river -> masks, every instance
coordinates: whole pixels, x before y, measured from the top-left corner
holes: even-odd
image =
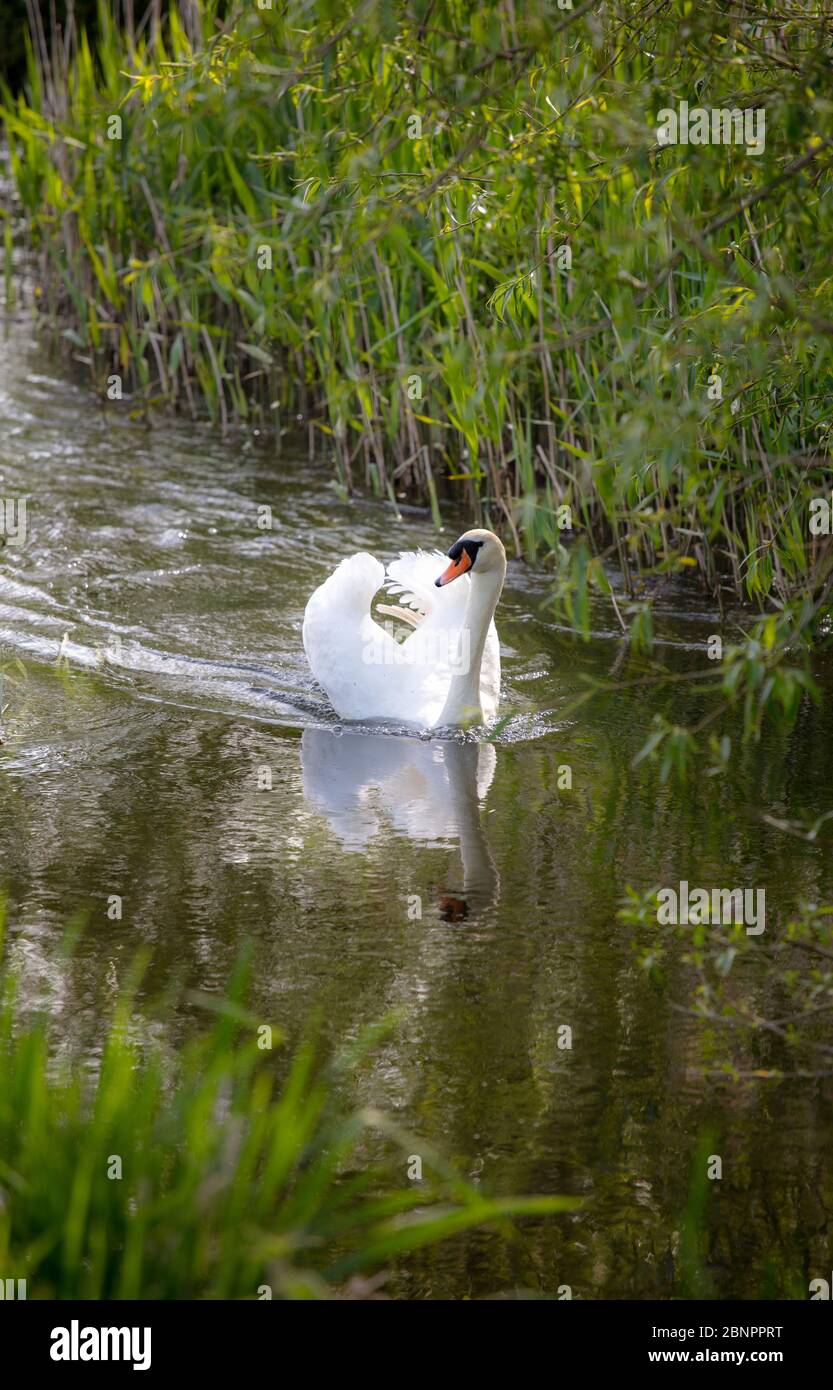
[[[327,1040],[345,1040],[395,1008],[403,1018],[355,1082],[359,1099],[387,1110],[494,1192],[565,1192],[586,1200],[570,1217],[529,1224],[509,1243],[484,1230],[412,1257],[392,1272],[390,1289],[409,1298],[490,1296],[667,1297],[693,1291],[682,1253],[703,1146],[723,1156],[723,1176],[704,1197],[704,1256],[695,1291],[712,1297],[806,1296],[806,1278],[829,1273],[833,1128],[830,1078],[735,1080],[715,1073],[732,1044],[691,1017],[691,973],[680,951],[659,983],[639,966],[631,928],[616,916],[627,887],[689,883],[764,885],[770,921],[830,896],[830,849],[761,821],[820,815],[829,808],[830,715],[808,707],[790,739],[773,734],[739,751],[729,775],[661,786],[653,770],[632,766],[656,710],[688,723],[704,708],[693,684],[627,686],[574,708],[584,680],[620,671],[619,629],[609,603],[595,603],[593,640],[578,643],[555,615],[548,576],[513,560],[498,615],[507,721],[493,740],[422,738],[339,723],[313,682],[302,651],[301,624],[306,597],[344,555],[366,548],[381,558],[438,542],[427,514],[340,496],[323,461],[254,435],[225,438],[184,421],[131,419],[131,402],[101,404],[38,344],[25,313],[15,314],[0,339],[0,496],[27,499],[27,544],[0,550],[0,666],[4,675],[0,783],[0,880],[9,898],[10,948],[27,1008],[48,1007],[67,1043],[95,1064],[102,1023],[140,945],[150,954],[135,1021],[136,1034],[178,1048],[203,1017],[191,996],[164,1013],[152,1006],[161,991],[222,992],[244,938],[254,947],[253,1006],[296,1041],[317,1010]],[[676,581],[656,593],[657,657],[674,672],[703,667],[716,616],[695,591]],[[762,1067],[785,1062],[765,1035],[752,1062]],[[72,956],[58,950],[68,923],[85,923]],[[442,549],[458,534],[451,516]]]

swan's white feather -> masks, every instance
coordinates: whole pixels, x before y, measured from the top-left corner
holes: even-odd
[[[380,562],[364,551],[344,560],[311,597],[306,608],[302,638],[312,671],[341,717],[348,719],[390,719],[427,728],[435,726],[443,709],[453,673],[444,652],[454,653],[455,636],[463,627],[471,580],[468,574],[438,589],[434,582],[448,562],[441,552],[404,552],[388,566],[387,576]],[[425,615],[403,643],[399,643],[370,615],[373,598],[383,586],[401,603],[417,609]],[[481,706],[485,719],[495,715],[499,699],[500,663],[498,639],[493,620],[488,630],[481,671]]]

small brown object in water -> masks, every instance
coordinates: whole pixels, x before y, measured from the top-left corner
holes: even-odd
[[[440,914],[443,920],[450,922],[461,922],[469,916],[469,907],[466,899],[446,894],[441,894],[439,900]]]

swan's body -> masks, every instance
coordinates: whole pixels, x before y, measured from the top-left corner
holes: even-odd
[[[493,619],[506,571],[505,553],[499,540],[486,530],[467,531],[449,552],[453,562],[444,569],[445,558],[437,552],[418,551],[403,554],[387,568],[365,551],[343,561],[307,602],[302,639],[312,671],[342,719],[385,719],[426,727],[479,724],[494,717],[499,701],[500,673],[499,643]],[[380,606],[381,611],[414,623],[414,629],[401,644],[371,615],[371,602],[383,586],[403,599],[400,606]]]

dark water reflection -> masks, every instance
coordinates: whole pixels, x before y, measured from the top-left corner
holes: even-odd
[[[19,324],[0,348],[0,496],[29,496],[29,543],[0,551],[0,657],[5,675],[0,781],[0,876],[10,896],[11,945],[29,1005],[48,1003],[68,1040],[95,1052],[99,1028],[140,944],[151,953],[137,1030],[177,1045],[196,1023],[189,1005],[161,1024],[148,1001],[173,985],[220,992],[244,938],[253,939],[255,1005],[296,1038],[316,1008],[330,1037],[342,1040],[395,1007],[405,1019],[359,1082],[362,1099],[389,1110],[494,1190],[573,1192],[589,1199],[580,1215],[527,1227],[514,1245],[484,1231],[412,1259],[395,1274],[394,1289],[418,1298],[532,1290],[552,1296],[566,1283],[577,1297],[669,1296],[685,1292],[683,1220],[698,1143],[724,1156],[724,1178],[708,1191],[705,1291],[730,1296],[806,1296],[807,1279],[831,1270],[831,1081],[737,1082],[702,1075],[709,1041],[676,1005],[689,1003],[691,983],[681,960],[660,989],[642,972],[616,910],[628,884],[763,884],[772,917],[792,914],[801,900],[831,900],[830,846],[785,836],[759,818],[817,816],[829,808],[830,714],[808,707],[794,736],[740,750],[730,778],[695,780],[684,796],[631,764],[657,708],[683,723],[698,717],[699,695],[683,683],[672,697],[636,685],[567,713],[583,676],[606,675],[619,653],[613,617],[600,609],[594,642],[577,645],[552,619],[545,579],[513,563],[499,616],[508,722],[494,743],[416,738],[338,726],[310,680],[299,630],[306,596],[343,554],[365,547],[382,556],[434,540],[428,521],[338,499],[326,473],[274,455],[261,441],[224,443],[175,423],[145,427],[95,404],[43,361]],[[661,655],[674,670],[702,668],[715,619],[695,599],[671,588],[656,601]],[[74,913],[84,913],[88,927],[69,965],[56,947]],[[273,530],[257,529],[258,506],[273,507]],[[108,899],[123,898],[123,920],[108,920]],[[561,1025],[572,1028],[572,1051],[558,1048]],[[773,1061],[765,1039],[753,1064]]]

